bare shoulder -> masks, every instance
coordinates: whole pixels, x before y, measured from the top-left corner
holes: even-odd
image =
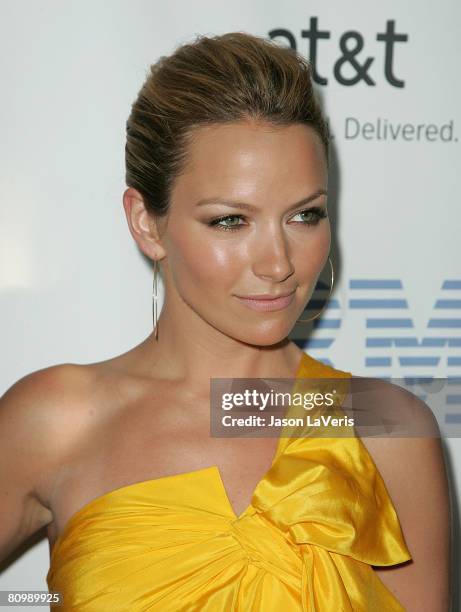
[[[2,426],[9,427],[29,437],[48,444],[50,452],[58,452],[61,445],[72,432],[72,422],[68,419],[75,413],[80,399],[86,396],[91,383],[95,376],[92,368],[84,365],[65,363],[47,367],[30,373],[21,378],[8,388],[1,398],[1,412]]]
[[[53,477],[68,448],[81,433],[81,410],[95,374],[92,368],[75,364],[60,364],[34,371],[22,377],[9,387],[0,398],[0,496],[5,518],[0,528],[0,552],[5,554],[50,521],[52,517],[47,498],[53,482]]]
[[[382,381],[379,390],[380,401],[391,426],[388,434],[377,437],[360,436],[381,475],[397,513],[405,540],[412,557],[411,561],[392,567],[373,567],[382,581],[409,612],[425,609],[435,612],[448,612],[450,603],[451,515],[450,490],[443,444],[436,418],[427,404],[411,392],[396,385]],[[397,423],[404,423],[409,435],[393,434],[392,423],[398,432]]]

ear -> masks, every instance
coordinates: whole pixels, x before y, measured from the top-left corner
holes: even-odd
[[[123,205],[129,228],[133,237],[141,251],[152,260],[159,260],[166,256],[166,252],[162,245],[158,229],[158,225],[155,219],[146,209],[142,195],[135,189],[130,187],[125,190],[123,197]]]

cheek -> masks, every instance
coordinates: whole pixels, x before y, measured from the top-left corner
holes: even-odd
[[[328,259],[331,245],[331,233],[329,223],[325,223],[323,227],[311,233],[309,237],[304,243],[302,248],[296,248],[296,256],[295,266],[300,275],[307,281],[320,274]]]
[[[233,285],[240,269],[239,260],[234,249],[224,242],[220,243],[209,238],[189,236],[191,238],[175,241],[173,236],[170,242],[168,259],[170,269],[174,280],[178,287],[189,288],[193,290],[199,289],[201,293],[211,290],[218,285],[224,287]]]

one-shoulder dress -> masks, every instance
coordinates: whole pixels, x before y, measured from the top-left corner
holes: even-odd
[[[396,511],[378,468],[358,435],[346,437],[280,437],[272,465],[256,486],[248,506],[238,517],[232,508],[218,467],[214,465],[201,469],[131,484],[103,494],[87,503],[71,516],[54,545],[46,579],[49,591],[61,593],[63,603],[51,609],[84,612],[146,611],[165,612],[402,612],[404,607],[378,577],[372,566],[391,566],[411,559]],[[295,379],[308,377],[347,379],[352,374],[331,367],[303,353]]]

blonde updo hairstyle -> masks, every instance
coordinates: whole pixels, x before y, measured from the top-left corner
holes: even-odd
[[[191,43],[181,45],[170,56],[163,56],[150,67],[150,72],[132,105],[126,128],[125,164],[126,163],[126,186],[135,188],[142,195],[146,209],[154,216],[163,217],[168,213],[172,188],[175,178],[181,174],[187,160],[188,144],[195,128],[245,120],[260,120],[275,127],[293,124],[304,124],[313,127],[324,145],[327,167],[329,154],[329,133],[328,124],[314,93],[309,62],[292,49],[283,47],[272,41],[242,32],[233,32],[211,37],[200,35]]]

